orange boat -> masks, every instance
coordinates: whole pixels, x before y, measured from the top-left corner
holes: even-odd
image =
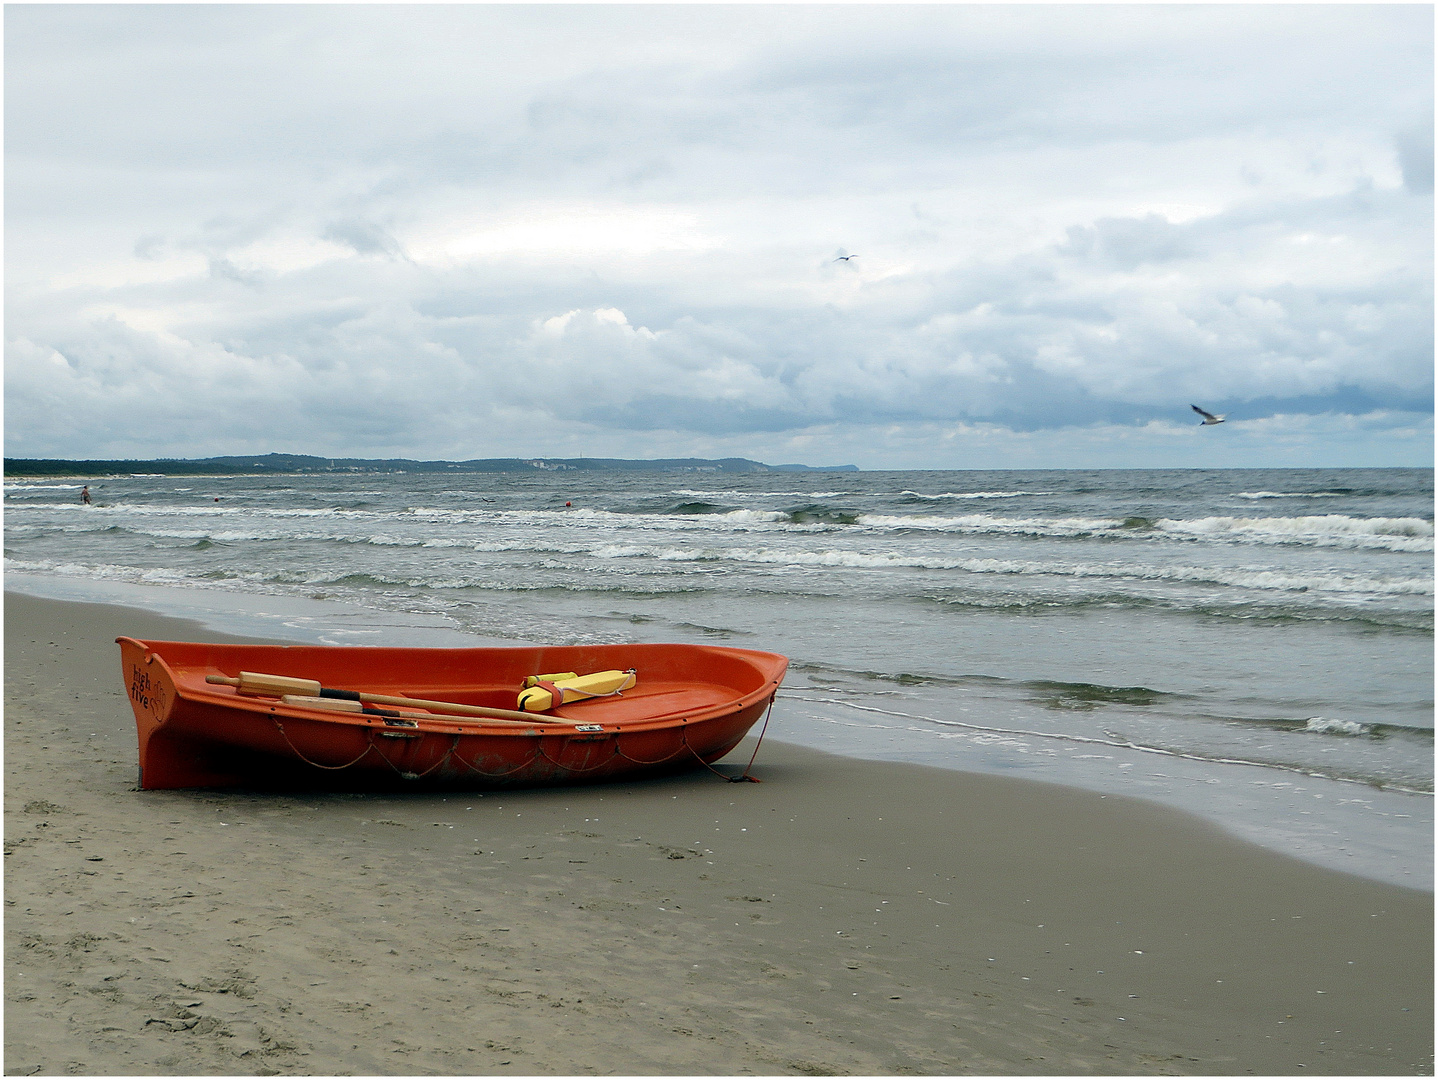
[[[774,653],[711,646],[672,644],[451,649],[212,644],[120,639],[123,676],[137,723],[141,789],[250,785],[495,787],[569,784],[663,774],[710,764],[731,751],[772,704],[788,660]],[[566,703],[534,713],[517,710],[518,695],[527,680],[559,680],[565,674],[606,670],[633,674],[621,692]],[[558,698],[568,698],[553,683],[541,681]]]

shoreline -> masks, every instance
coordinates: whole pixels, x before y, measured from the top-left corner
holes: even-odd
[[[1274,781],[1266,767],[1153,754],[1115,744],[1104,747],[1118,768],[1045,770],[1033,780],[1109,796],[1129,796],[1194,815],[1219,826],[1229,835],[1332,869],[1404,887],[1433,891],[1433,797],[1329,777],[1307,770],[1288,771]],[[421,647],[511,646],[537,643],[516,638],[488,637],[460,629],[445,617],[362,608],[337,600],[106,581],[74,581],[16,573],[7,578],[7,590],[35,598],[133,608],[199,625],[189,636],[219,635],[331,645],[387,644]],[[832,709],[819,716],[811,710],[783,709],[771,737],[858,760],[920,764],[972,774],[1014,777],[1016,762],[969,740],[958,754],[944,746],[897,740],[892,730],[856,726]],[[802,666],[793,664],[779,704],[803,697]],[[1144,766],[1159,760],[1181,764],[1178,771]],[[1227,775],[1234,770],[1258,769],[1252,777]],[[1035,731],[1014,731],[1013,737],[1043,737]]]
[[[528,791],[381,795],[135,790],[134,724],[120,681],[115,637],[240,640],[145,610],[6,594],[6,1073],[175,1074],[1012,1074],[1432,1074],[1433,895],[1324,869],[1238,840],[1201,820],[1152,803],[1027,780],[838,757],[766,738],[753,770],[764,784],[726,785],[704,771],[656,781]]]

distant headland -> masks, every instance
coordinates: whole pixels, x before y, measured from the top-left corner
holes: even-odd
[[[272,453],[264,455],[236,455],[194,459],[135,459],[87,460],[4,458],[4,475],[12,477],[81,477],[136,474],[161,475],[208,475],[338,473],[463,473],[591,471],[761,473],[768,472],[859,472],[855,465],[815,467],[798,464],[770,465],[742,458],[707,459],[693,458],[637,460],[598,458],[489,458],[454,462],[399,459],[332,458],[304,455]]]

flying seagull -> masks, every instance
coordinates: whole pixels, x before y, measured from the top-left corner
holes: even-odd
[[[841,255],[832,261],[847,261],[858,256],[856,255]]]
[[[1224,422],[1225,415],[1215,415],[1195,405],[1191,405],[1191,409],[1203,417],[1202,426],[1215,425]]]

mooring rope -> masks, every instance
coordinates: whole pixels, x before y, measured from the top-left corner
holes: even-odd
[[[775,701],[775,696],[771,696],[768,710],[766,711],[764,724],[749,763],[745,768],[742,774],[738,776],[730,776],[716,769],[710,763],[705,761],[687,742],[687,730],[684,740],[684,746],[689,748],[698,761],[712,772],[731,783],[745,782],[762,783],[760,779],[751,775],[749,771],[752,767],[759,751]]]
[[[751,759],[744,771],[739,777],[729,777],[730,782],[742,782],[746,781],[758,783],[762,782],[757,777],[753,777],[749,772],[753,765],[766,732],[768,723],[771,716],[777,695],[777,691],[771,697],[768,709],[765,715],[765,719]]]

